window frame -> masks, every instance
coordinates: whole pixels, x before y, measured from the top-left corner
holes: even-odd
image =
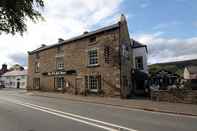
[[[56,69],[59,70],[63,70],[64,68],[64,57],[56,57]],[[61,58],[62,60],[62,62],[58,62],[60,61]],[[58,59],[59,59],[59,60],[58,61]]]
[[[99,92],[99,91],[101,88],[101,75],[88,75],[90,76],[86,76],[87,89],[91,92],[95,93]]]
[[[35,70],[34,68],[35,72],[35,73],[39,73],[40,71],[39,67],[40,69],[40,62],[36,61],[35,64],[35,68],[34,66]]]
[[[97,40],[96,36],[93,36],[89,38],[89,43],[97,42],[95,41]]]
[[[90,48],[90,50],[89,48],[87,52],[88,60],[88,64],[86,64],[90,67],[94,66],[98,66],[99,64],[99,48]],[[94,51],[95,51],[96,51],[96,56],[90,56],[93,54],[89,54]],[[91,63],[91,61],[96,61],[96,63]]]
[[[64,89],[65,85],[65,80],[63,76],[58,76],[60,77],[55,77],[55,88],[58,89]],[[60,79],[61,81],[59,81]],[[62,81],[62,80],[63,80],[64,81]]]
[[[59,45],[57,48],[57,53],[60,54],[58,53],[63,53],[64,51],[64,46],[63,45]]]
[[[40,78],[36,77],[34,78],[33,79],[33,89],[39,90],[40,88]]]
[[[144,70],[143,56],[138,56],[136,57],[135,58],[135,65],[136,69],[143,70]],[[141,63],[138,62],[138,60],[141,60]],[[140,65],[142,66],[139,66]]]

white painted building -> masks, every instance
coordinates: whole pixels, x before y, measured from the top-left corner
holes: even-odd
[[[133,47],[132,45],[133,51],[133,55],[134,59],[133,57],[133,62],[135,69],[137,69],[146,73],[148,73],[147,57],[148,53],[147,46],[142,44],[139,42],[132,39],[131,40],[133,43]]]
[[[184,72],[184,79],[187,80],[195,80],[193,79],[197,80],[197,66],[187,66],[189,67],[185,67]]]
[[[15,70],[7,72],[0,77],[2,78],[0,78],[3,83],[3,84],[5,87],[6,88],[26,88],[27,80],[27,71],[25,70]]]

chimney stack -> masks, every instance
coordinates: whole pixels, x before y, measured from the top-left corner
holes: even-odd
[[[64,41],[64,39],[60,38],[58,38],[58,43],[60,43]]]
[[[43,44],[42,43],[41,47],[45,47],[47,45]]]
[[[86,31],[82,34],[88,34],[90,32]]]

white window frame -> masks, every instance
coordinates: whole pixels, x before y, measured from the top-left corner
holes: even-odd
[[[88,55],[88,66],[95,66],[99,65],[99,49],[97,48],[92,48],[90,49],[89,49],[87,53]],[[92,51],[96,51],[96,56],[94,56],[90,56],[90,52]],[[95,63],[90,63],[91,61],[91,59],[93,59],[98,62]],[[94,57],[92,58],[90,57]]]
[[[136,69],[143,70],[144,70],[143,56],[136,56],[135,59],[135,63]],[[138,61],[139,57],[142,61],[142,63],[139,63]],[[140,68],[139,64],[143,65],[142,66],[142,68]]]
[[[56,68],[57,70],[61,70],[64,69],[64,58],[62,57],[57,57],[56,59]],[[61,60],[58,61],[57,59],[62,59],[62,62],[59,61]]]
[[[64,77],[56,77],[56,85],[57,89],[63,89],[65,85],[65,82]],[[60,80],[64,80],[62,81],[58,81]],[[64,79],[62,79],[62,78],[63,78]]]
[[[39,73],[40,63],[41,62],[36,61],[35,64],[35,73]]]
[[[87,77],[88,90],[92,92],[93,92],[97,93],[99,90],[99,80],[97,75],[91,75]],[[91,80],[91,77],[95,78],[93,79],[95,80]],[[96,87],[97,88],[92,88],[92,86]]]

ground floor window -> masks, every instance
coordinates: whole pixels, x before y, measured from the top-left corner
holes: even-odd
[[[33,83],[33,88],[36,89],[40,89],[40,78],[34,78]]]
[[[92,75],[90,76],[86,76],[86,85],[88,89],[92,92],[98,92],[101,87],[101,76],[96,75]]]
[[[55,85],[57,89],[63,89],[64,87],[65,82],[64,81],[64,77],[57,77],[55,78],[56,84],[57,85]]]

